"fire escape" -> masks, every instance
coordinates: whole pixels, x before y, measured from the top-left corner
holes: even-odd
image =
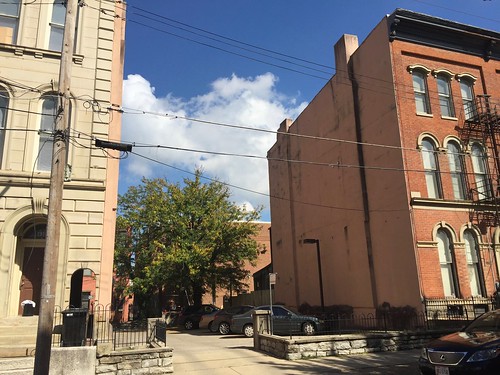
[[[464,118],[459,129],[459,134],[464,144],[469,144],[474,141],[480,141],[484,147],[484,156],[473,155],[473,173],[466,173],[466,183],[468,194],[468,198],[472,203],[470,214],[470,222],[477,224],[484,233],[486,228],[500,225],[500,105],[500,101],[492,98],[488,95],[481,95],[476,97],[474,101],[465,105]]]

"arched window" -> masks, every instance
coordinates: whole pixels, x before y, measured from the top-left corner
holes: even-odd
[[[483,146],[478,143],[474,143],[471,148],[471,155],[478,198],[479,199],[488,199],[492,197],[491,186],[488,176],[487,169],[487,162],[486,157]]]
[[[452,141],[447,144],[447,151],[450,171],[454,196],[455,200],[462,200],[466,199],[465,178],[465,174],[463,168],[463,158],[459,143]]]
[[[8,92],[0,87],[0,168],[1,168],[3,156],[5,139],[7,116],[9,105],[9,96]]]
[[[442,198],[442,190],[439,170],[439,166],[437,156],[437,150],[435,145],[433,141],[429,138],[425,138],[422,142],[422,156],[425,173],[428,195],[429,198]]]
[[[480,260],[478,243],[475,234],[470,230],[466,230],[464,233],[464,237],[466,256],[467,265],[470,287],[472,296],[484,296],[484,286],[482,273],[482,269]]]
[[[42,100],[42,112],[39,130],[40,130],[38,151],[37,160],[37,171],[50,171],[52,162],[53,139],[53,133],[55,126],[56,113],[58,105],[58,97],[55,95],[45,95]]]
[[[427,73],[420,70],[413,70],[412,73],[414,94],[415,98],[416,108],[417,113],[424,113],[429,114],[431,113],[428,93],[427,82]]]
[[[439,258],[441,273],[444,295],[447,297],[460,297],[460,294],[458,282],[455,265],[455,259],[453,246],[449,235],[445,229],[438,229],[436,237],[437,241]]]
[[[60,51],[62,50],[63,37],[66,13],[66,7],[64,2],[60,0],[54,0],[52,8],[52,15],[50,24],[49,50]]]
[[[476,115],[476,111],[474,99],[473,81],[467,78],[460,78],[460,86],[463,105],[464,111],[465,119],[473,119]]]
[[[20,0],[9,0],[0,2],[0,43],[12,44],[16,44],[19,25]]]
[[[450,76],[443,74],[437,74],[437,83],[439,102],[441,111],[441,115],[447,117],[455,117],[455,113],[453,103],[451,91]]]

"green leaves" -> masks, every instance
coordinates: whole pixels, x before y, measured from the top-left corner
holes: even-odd
[[[184,294],[184,289],[197,302],[201,302],[202,295],[210,289],[231,286],[234,290],[245,286],[241,282],[248,274],[243,267],[245,261],[254,261],[258,254],[258,246],[254,238],[259,228],[255,222],[259,217],[260,211],[247,212],[230,201],[230,193],[227,186],[217,181],[206,184],[201,183],[201,171],[197,170],[193,180],[185,179],[183,185],[170,183],[164,179],[143,179],[139,186],[130,187],[124,195],[119,197],[118,207],[117,236],[115,255],[115,270],[117,275],[130,278],[133,282],[132,291],[148,299],[159,290],[167,289],[171,294]]]

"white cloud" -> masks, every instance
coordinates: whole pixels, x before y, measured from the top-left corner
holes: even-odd
[[[236,154],[253,155],[265,158],[267,152],[276,140],[276,134],[227,127],[149,114],[151,112],[204,120],[211,122],[228,124],[275,131],[285,118],[295,118],[305,106],[305,103],[297,104],[295,98],[285,96],[276,90],[277,77],[270,73],[255,77],[243,78],[235,75],[225,78],[219,78],[211,84],[211,90],[198,96],[185,100],[175,97],[173,93],[163,97],[157,97],[153,86],[140,75],[129,75],[124,82],[123,103],[125,110],[123,117],[122,140],[126,142],[135,142],[134,152],[178,168],[192,172],[197,167],[201,167],[205,175],[242,188],[268,194],[268,172],[266,160],[233,156],[221,156],[209,154],[159,148],[139,148],[141,144]],[[121,166],[120,186],[123,192],[123,186],[136,185],[141,177],[166,177],[172,181],[172,170],[166,169],[159,164],[132,154]],[[257,206],[262,205],[268,208],[269,199],[265,196],[232,187],[232,198],[236,203],[252,209]],[[141,110],[136,114],[131,114],[133,109]]]

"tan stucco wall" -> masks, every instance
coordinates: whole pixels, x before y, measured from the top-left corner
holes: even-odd
[[[92,7],[81,7],[72,69],[71,92],[76,99],[72,99],[71,136],[74,141],[69,144],[68,162],[71,166],[71,180],[64,185],[61,240],[56,304],[65,309],[69,302],[71,274],[79,268],[91,268],[97,276],[97,303],[108,304],[111,299],[111,276],[114,236],[114,210],[116,199],[118,171],[118,161],[110,161],[102,150],[94,148],[92,137],[119,140],[120,116],[115,113],[106,113],[111,103],[120,104],[122,87],[124,20],[114,18],[115,6],[112,2],[91,0]],[[0,316],[17,315],[22,258],[18,249],[20,242],[15,231],[19,224],[34,216],[46,217],[49,186],[49,173],[34,171],[38,148],[38,130],[41,107],[40,97],[44,92],[57,91],[60,53],[47,50],[49,4],[34,3],[21,8],[20,29],[16,45],[0,44],[0,85],[11,93],[6,127],[13,130],[6,132],[3,158],[0,173],[0,303]],[[88,103],[91,98],[99,100],[102,113],[94,113]],[[121,14],[125,5],[121,4],[116,8]],[[99,8],[104,8],[107,12],[99,12]],[[35,88],[30,91],[23,87]]]
[[[382,22],[370,34],[360,47],[356,49],[354,36],[344,36],[336,45],[336,74],[292,124],[288,132],[330,139],[308,139],[278,134],[278,141],[269,152],[268,157],[319,163],[324,165],[314,165],[269,161],[272,197],[278,196],[286,199],[271,199],[274,271],[278,273],[275,298],[294,307],[306,303],[318,306],[320,302],[319,283],[315,245],[301,242],[305,238],[320,239],[322,273],[325,305],[351,305],[358,311],[369,311],[386,301],[396,306],[410,304],[415,306],[419,301],[419,294],[412,233],[401,154],[399,133],[386,24]],[[357,85],[359,118],[356,122],[352,83]],[[350,56],[344,50],[353,52],[351,59],[354,75],[349,78],[347,63],[341,56]],[[363,205],[362,172],[366,180],[367,206]],[[376,148],[367,143],[390,145],[397,148]],[[362,164],[360,147],[366,168],[362,171],[358,166]],[[358,147],[355,143],[359,138],[365,145]],[[396,169],[382,171],[379,166]],[[360,126],[356,135],[356,123]]]

